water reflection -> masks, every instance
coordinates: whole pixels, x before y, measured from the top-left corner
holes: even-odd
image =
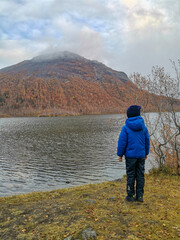
[[[1,138],[0,155],[0,196],[44,190],[49,190],[59,188],[70,187],[93,182],[100,182],[106,180],[111,180],[122,177],[125,172],[125,163],[120,164],[117,159],[116,153],[117,141],[122,124],[124,124],[124,115],[92,115],[90,116],[62,117],[50,118],[18,118],[0,119],[0,134]]]

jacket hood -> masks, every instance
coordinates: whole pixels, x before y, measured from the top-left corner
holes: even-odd
[[[135,116],[137,117],[133,117],[126,119],[126,126],[132,130],[134,131],[138,131],[142,130],[145,126],[143,118],[140,116]]]

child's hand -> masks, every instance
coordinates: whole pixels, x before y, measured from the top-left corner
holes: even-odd
[[[147,158],[147,154],[145,157],[145,161]]]
[[[121,163],[122,161],[122,157],[120,155],[119,158],[118,158]]]

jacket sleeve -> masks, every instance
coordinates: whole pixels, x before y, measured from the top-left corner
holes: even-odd
[[[150,139],[149,134],[147,129],[146,127],[145,138],[145,154],[148,155],[149,154],[150,146]]]
[[[117,151],[117,155],[119,156],[123,156],[125,154],[127,143],[127,134],[125,126],[124,125],[119,136]]]

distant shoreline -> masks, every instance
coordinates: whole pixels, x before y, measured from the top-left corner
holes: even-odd
[[[14,118],[29,117],[48,117],[46,118],[51,117],[61,117],[76,116],[97,115],[110,115],[117,114],[115,115],[120,114],[126,114],[122,112],[118,113],[95,113],[79,114],[53,114],[37,115],[33,114],[17,115],[0,115],[0,118]]]
[[[28,114],[20,115],[22,114],[9,115],[3,114],[5,115],[0,114],[0,118],[13,118],[30,117],[63,117],[76,116],[80,116],[97,115],[111,115],[126,114],[126,111],[121,111],[123,112],[120,112],[116,113],[118,112],[106,113],[92,113],[76,114],[67,114],[69,113],[65,114]],[[147,112],[143,112],[146,113],[157,113],[157,111],[145,111]],[[180,111],[176,111],[179,112],[180,112]]]

